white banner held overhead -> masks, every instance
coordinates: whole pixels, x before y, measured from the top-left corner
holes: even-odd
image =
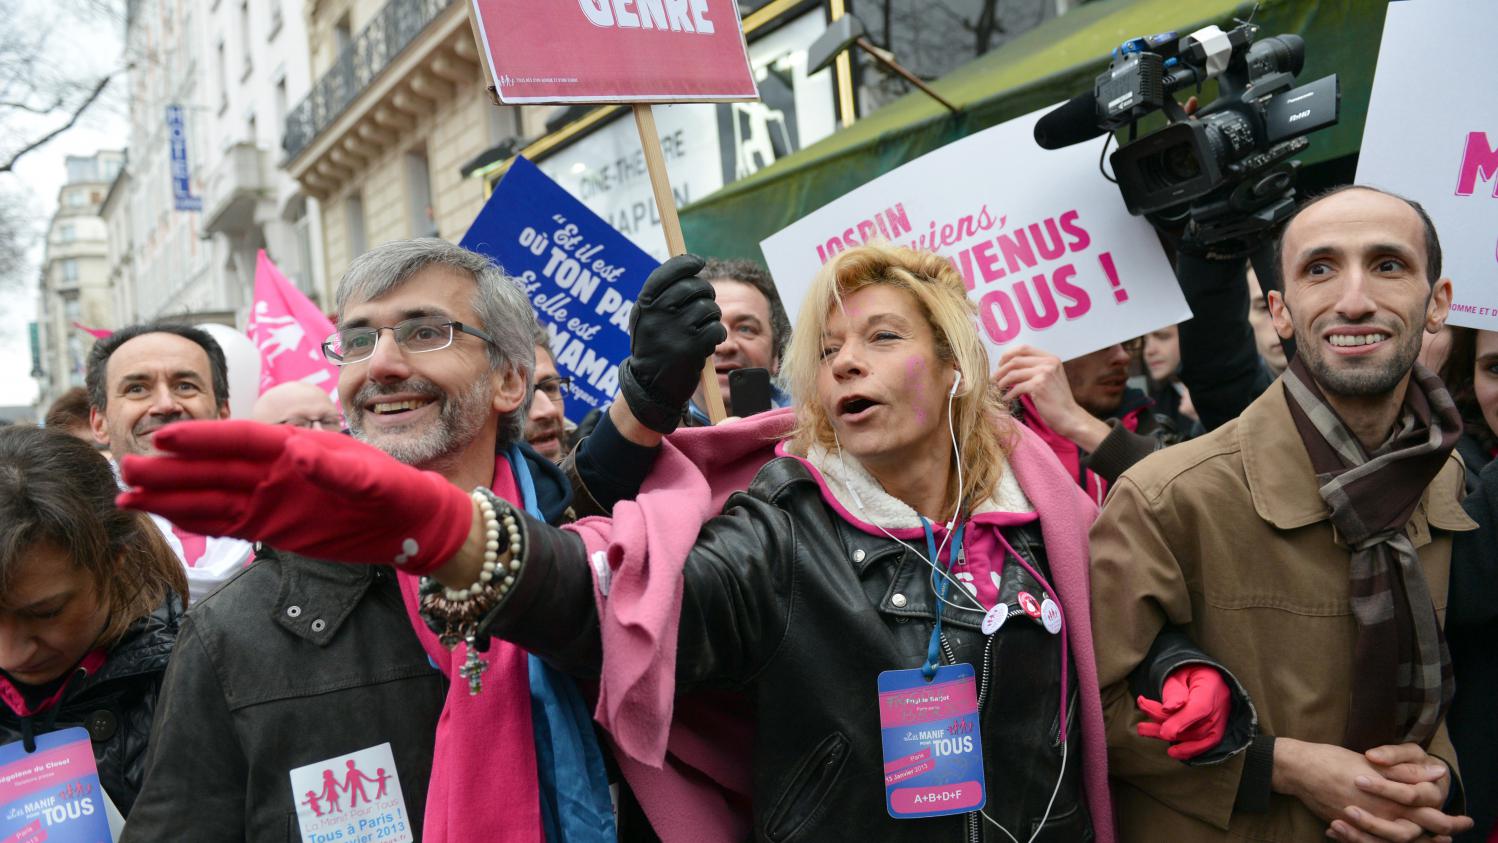
[[[817,210],[762,242],[763,252],[793,321],[810,282],[826,260],[846,248],[877,240],[935,251],[950,259],[967,280],[970,293],[979,310],[979,328],[995,365],[1004,346],[1028,342],[1066,360],[1189,318],[1189,309],[1149,223],[1128,214],[1118,189],[1098,172],[1098,141],[1047,152],[1034,143],[1033,128],[1042,110],[957,141],[908,163]]]
[[[1436,225],[1443,251],[1443,274],[1454,282],[1454,299],[1449,318],[1451,324],[1498,331],[1498,97],[1493,94],[1492,40],[1498,29],[1498,4],[1485,0],[1404,0],[1389,4],[1364,131],[1356,182],[1390,190],[1421,203]],[[1440,61],[1431,62],[1429,53],[1416,45],[1440,44]]]

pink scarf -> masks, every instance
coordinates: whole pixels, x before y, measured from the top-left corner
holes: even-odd
[[[595,718],[613,737],[618,762],[657,833],[665,843],[744,839],[750,827],[752,725],[746,705],[730,711],[719,694],[675,695],[675,667],[683,565],[701,524],[720,511],[729,495],[745,488],[795,422],[792,409],[768,412],[728,426],[680,430],[668,438],[638,498],[616,505],[613,519],[590,518],[568,527],[584,539],[594,574],[604,658]],[[1017,437],[1009,462],[1026,496],[1041,506],[1041,526],[1055,586],[1067,618],[1067,636],[1080,684],[1084,785],[1097,841],[1115,841],[1106,769],[1106,748],[1091,632],[1087,534],[1097,510],[1040,438],[1016,424]]]
[[[481,656],[490,667],[483,675],[483,690],[478,696],[470,695],[466,681],[452,682],[438,723],[431,775],[425,808],[423,840],[429,843],[458,843],[498,841],[502,843],[544,843],[526,651],[496,638]],[[418,577],[398,573],[401,592],[412,625],[427,654],[451,680],[466,657],[466,644],[447,650],[419,616]],[[501,456],[496,462],[492,492],[519,508],[524,505],[508,460]]]

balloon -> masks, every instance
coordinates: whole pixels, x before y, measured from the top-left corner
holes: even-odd
[[[261,367],[259,351],[247,335],[227,326],[215,323],[201,323],[196,326],[210,334],[220,345],[226,357],[228,372],[230,418],[241,419],[250,419],[253,406],[260,393],[260,371]]]

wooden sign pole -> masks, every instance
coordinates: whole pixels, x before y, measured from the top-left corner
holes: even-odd
[[[651,105],[647,103],[636,103],[632,106],[659,215],[670,255],[674,256],[686,253],[686,249],[663,152],[661,148]],[[727,417],[712,358],[704,362],[700,378],[706,411],[712,423],[716,424]]]

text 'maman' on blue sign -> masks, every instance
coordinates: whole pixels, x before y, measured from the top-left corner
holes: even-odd
[[[574,422],[612,400],[618,389],[618,368],[629,355],[628,321],[630,310],[649,273],[660,264],[525,159],[516,158],[459,245],[489,256],[522,284],[540,322],[551,336],[551,350],[560,376],[572,378],[564,394],[565,416]]]

